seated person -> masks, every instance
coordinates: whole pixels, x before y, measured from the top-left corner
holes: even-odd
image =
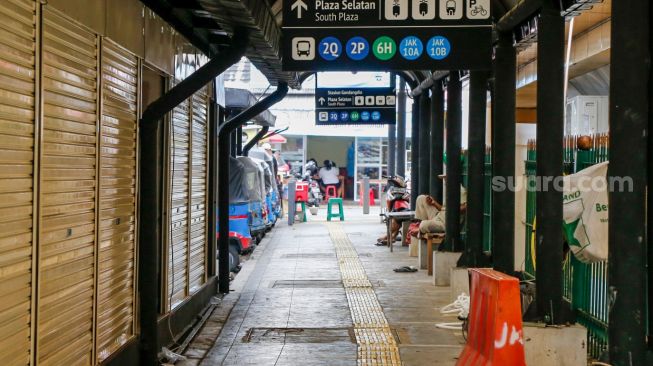
[[[446,208],[429,195],[419,195],[416,200],[415,221],[419,222],[419,230],[423,233],[444,233],[446,228]],[[465,188],[461,186],[461,206],[460,204],[461,216],[466,210],[466,206],[467,193]],[[400,227],[399,223],[393,220],[390,228],[391,237],[395,239],[398,234]],[[387,237],[385,235],[377,239],[376,245],[387,245]]]
[[[446,208],[429,195],[419,195],[416,202],[415,218],[421,221],[419,225],[420,232],[425,233],[444,233],[446,226]],[[466,202],[467,194],[465,188],[461,186],[460,199],[461,204],[460,206],[461,216],[466,211]]]
[[[339,169],[336,167],[334,162],[330,160],[324,160],[324,166],[319,170],[318,174],[323,188],[326,193],[326,186],[335,186],[337,191],[340,187]]]

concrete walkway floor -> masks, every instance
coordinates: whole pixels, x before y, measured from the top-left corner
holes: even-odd
[[[363,215],[360,206],[345,207],[346,222],[327,223],[324,217],[326,209],[321,207],[319,216],[309,216],[309,222],[288,226],[285,222],[279,223],[244,264],[242,270],[232,283],[233,292],[223,299],[184,355],[189,358],[183,365],[454,365],[464,343],[461,332],[436,328],[436,323],[458,321],[455,317],[441,315],[439,309],[451,302],[449,287],[435,287],[424,269],[414,273],[394,273],[393,268],[417,263],[416,258],[409,258],[407,249],[396,242],[394,254],[386,248],[372,245],[385,228],[379,221],[378,207],[368,215]]]

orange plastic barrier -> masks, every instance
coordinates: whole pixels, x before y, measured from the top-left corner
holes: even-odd
[[[457,362],[457,366],[475,366],[479,365],[488,366],[518,366],[525,365],[519,283],[517,278],[489,269],[470,269],[471,283],[471,295],[467,343]]]

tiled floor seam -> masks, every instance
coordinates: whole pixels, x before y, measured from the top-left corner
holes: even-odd
[[[343,284],[346,293],[354,327],[355,338],[358,346],[357,359],[357,365],[361,366],[374,365],[401,365],[399,349],[383,311],[356,251],[351,242],[339,223],[331,223],[327,225],[337,256]]]

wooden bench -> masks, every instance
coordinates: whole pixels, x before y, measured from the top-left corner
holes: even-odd
[[[427,273],[429,276],[433,275],[433,253],[435,249],[444,242],[445,238],[445,233],[421,233],[420,231],[418,239],[426,241],[427,247],[426,252],[427,250]]]

